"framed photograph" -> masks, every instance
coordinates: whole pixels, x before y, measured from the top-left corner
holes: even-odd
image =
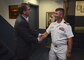
[[[81,11],[81,13],[84,13],[84,6],[82,6]]]
[[[19,5],[9,5],[9,18],[12,19],[16,19],[18,15],[18,11]]]
[[[54,16],[54,12],[46,12],[46,29],[51,23],[52,22],[56,21],[55,20]]]
[[[78,16],[84,16],[84,1],[76,1],[75,15]]]
[[[77,7],[77,11],[79,11],[83,8],[82,7],[81,5],[77,5],[76,9]]]

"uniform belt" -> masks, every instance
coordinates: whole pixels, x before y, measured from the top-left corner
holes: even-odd
[[[57,47],[57,45],[55,44],[52,45],[55,47]]]
[[[54,45],[53,43],[54,47],[58,47],[58,45]],[[66,44],[59,44],[62,45],[68,45]]]
[[[57,47],[57,45],[53,45],[56,47]]]

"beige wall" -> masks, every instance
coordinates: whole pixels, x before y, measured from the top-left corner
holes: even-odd
[[[0,11],[0,15],[2,15],[13,27],[15,23],[15,20],[17,19],[9,19],[9,13],[8,6],[11,5],[16,5],[21,3],[24,2],[28,3],[28,2],[35,5],[39,5],[39,28],[45,29],[46,27],[46,12],[52,12],[58,7],[63,7],[63,2],[57,2],[53,0],[0,0],[0,6],[1,10]],[[38,1],[39,1],[39,2],[38,3]]]
[[[38,1],[36,0],[24,0],[24,2],[29,3],[36,5],[38,5]]]
[[[63,2],[56,2],[53,0],[40,0],[39,3],[39,28],[44,29],[46,28],[46,12],[54,12],[55,9],[59,7],[63,7]]]
[[[29,3],[28,2],[35,5],[38,5],[38,1],[34,0],[0,0],[0,15],[2,15],[7,21],[8,22],[13,26],[14,26],[15,22],[16,19],[9,19],[9,11],[8,6],[11,5],[18,5],[23,2]]]
[[[0,15],[2,15],[13,27],[16,19],[9,19],[9,11],[8,6],[11,5],[15,5],[19,4],[23,2],[22,0],[0,0]]]

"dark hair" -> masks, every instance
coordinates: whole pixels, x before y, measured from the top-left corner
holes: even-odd
[[[19,8],[19,14],[23,14],[24,13],[22,12],[27,10],[27,6],[31,7],[28,5],[30,4],[25,3],[21,3],[21,6]]]
[[[58,8],[54,10],[57,11],[61,11],[63,14],[64,16],[64,9],[62,8]]]

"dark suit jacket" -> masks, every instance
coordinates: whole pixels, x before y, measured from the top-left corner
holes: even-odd
[[[32,31],[29,26],[28,22],[21,16],[20,16],[16,19],[15,26],[14,25],[17,36],[18,39],[17,42],[16,54],[18,58],[21,58],[26,60],[27,59],[28,60],[29,57],[32,51],[31,52],[32,47],[32,43],[37,43],[38,40],[37,39],[32,32]]]

